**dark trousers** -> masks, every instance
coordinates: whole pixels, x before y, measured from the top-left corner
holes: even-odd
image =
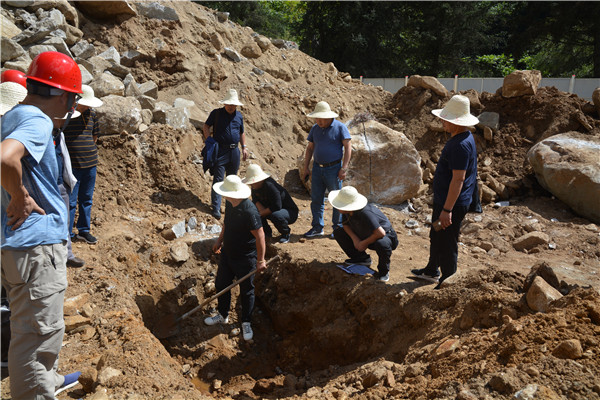
[[[384,275],[388,273],[390,269],[390,258],[393,250],[397,249],[398,243],[397,234],[392,228],[384,237],[370,244],[368,248],[376,251],[379,260],[378,263],[378,271],[380,275]],[[349,258],[354,259],[364,259],[369,257],[365,250],[361,252],[356,249],[351,238],[343,228],[336,228],[333,233],[335,239]]]
[[[468,210],[469,206],[455,206],[452,211],[452,223],[448,228],[436,231],[432,227],[430,231],[430,254],[429,261],[425,269],[427,274],[433,276],[438,275],[438,267],[441,271],[440,283],[456,272],[457,268],[458,242],[461,224]],[[438,204],[434,204],[432,217],[432,221],[436,221],[439,217],[442,211],[443,205]]]
[[[241,278],[256,268],[256,257],[249,257],[238,259],[232,259],[227,256],[227,249],[223,249],[215,282],[216,291],[219,292],[231,284],[235,278]],[[254,282],[254,275],[239,284],[242,311],[241,322],[250,322],[255,303]],[[224,318],[228,316],[231,303],[231,290],[218,297],[218,311]]]
[[[294,223],[297,219],[298,215],[298,210],[293,210],[281,209],[276,211],[265,217],[261,217],[263,229],[266,236],[272,236],[272,228],[268,225],[267,220],[271,221],[280,234],[284,235],[288,235],[291,231],[289,225]]]
[[[231,149],[227,148],[221,149],[220,147],[218,158],[215,165],[211,170],[213,177],[213,185],[218,182],[222,182],[227,175],[237,174],[240,163],[240,152],[238,147]],[[217,194],[211,186],[211,205],[213,209],[220,209],[222,200],[221,195]]]

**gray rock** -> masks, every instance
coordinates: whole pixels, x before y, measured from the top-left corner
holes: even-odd
[[[535,95],[542,78],[540,70],[516,70],[504,78],[503,85],[501,89],[502,96],[508,98],[529,95]]]
[[[260,76],[264,74],[264,71],[257,67],[254,67],[252,70],[255,74]]]
[[[85,40],[81,40],[71,47],[71,51],[74,56],[80,58],[87,59],[95,55],[96,51],[95,47],[89,43]]]
[[[441,97],[446,97],[449,93],[448,91],[435,77],[429,76],[412,75],[409,78],[407,85],[409,86],[418,87],[431,90]]]
[[[505,372],[498,372],[493,374],[490,379],[488,383],[489,386],[496,391],[502,394],[514,393],[522,384],[517,372],[514,368],[510,368]]]
[[[556,289],[549,284],[542,278],[540,276],[536,276],[534,280],[526,294],[526,300],[528,305],[532,310],[540,312],[547,312],[551,302],[562,297],[562,294]]]
[[[98,374],[97,383],[103,386],[106,386],[107,384],[111,379],[119,377],[123,375],[122,371],[111,367],[106,367],[101,370]]]
[[[141,123],[141,113],[142,109],[138,100],[132,97],[124,97],[116,95],[110,95],[100,99],[105,103],[96,110],[99,122],[100,130],[103,134],[119,134],[123,132],[131,133],[135,133]]]
[[[229,18],[230,13],[228,12],[217,12],[216,14],[218,22],[222,23],[226,22]]]
[[[563,134],[552,136],[534,145],[527,153],[527,157],[541,186],[572,208],[576,213],[596,223],[600,223],[600,165],[598,159],[600,140],[597,136],[587,135],[577,132],[568,132]]]
[[[15,16],[18,18],[16,19],[22,21],[22,26],[24,26],[27,28],[34,27],[36,23],[37,25],[38,20],[34,13],[32,14],[26,11],[21,9],[17,9],[15,12]],[[3,27],[4,29],[4,24]]]
[[[266,37],[261,35],[257,35],[253,37],[255,42],[256,42],[263,52],[268,50],[271,45],[271,41]]]
[[[125,0],[121,0],[117,1],[81,1],[77,3],[77,7],[83,12],[89,15],[93,15],[94,18],[112,20],[110,21],[115,21],[117,16],[123,17],[124,16],[134,16],[138,14],[129,2]]]
[[[4,3],[10,6],[19,8],[23,8],[28,7],[34,4],[35,0],[4,0]]]
[[[45,0],[35,2],[32,7],[29,7],[28,10],[33,11],[37,13],[43,10],[47,10],[51,11],[55,9],[61,13],[64,17],[67,22],[74,27],[79,27],[79,17],[76,9],[66,0]]]
[[[67,45],[72,46],[78,42],[82,39],[84,34],[83,33],[80,29],[70,25],[67,25],[63,27],[66,28],[65,32],[66,36],[65,43],[66,41]]]
[[[192,230],[194,230],[196,229],[198,225],[197,220],[195,217],[190,217],[188,220],[188,228]]]
[[[143,56],[143,54],[136,50],[130,50],[123,52],[120,56],[121,64],[128,67],[132,67],[135,63],[135,61],[140,60]]]
[[[185,225],[185,221],[180,221],[172,227],[172,231],[174,232],[176,238],[180,238],[184,236],[186,232]]]
[[[152,110],[150,109],[142,109],[141,114],[142,123],[146,125],[150,125],[152,123],[153,115]]]
[[[94,80],[90,85],[94,90],[95,94],[98,98],[110,95],[115,95],[124,96],[124,86],[121,80],[110,74],[105,72],[96,78]]]
[[[99,54],[98,53],[98,57],[102,58],[112,63],[119,64],[120,64],[120,55],[114,46],[111,46],[105,51]]]
[[[490,128],[494,131],[497,131],[499,128],[499,114],[495,112],[483,112],[478,116],[479,122],[479,124],[477,124],[477,127],[482,128],[486,126]]]
[[[51,51],[56,51],[56,50],[53,46],[49,45],[36,45],[29,47],[28,52],[29,58],[33,59],[38,55],[44,52]]]
[[[158,99],[158,88],[157,84],[152,81],[147,81],[138,86],[140,91],[143,95],[149,96],[155,99]]]
[[[237,63],[242,61],[242,56],[235,50],[231,48],[225,47],[225,49],[224,50],[226,55],[233,61]]]
[[[213,32],[210,36],[209,40],[213,46],[217,51],[221,51],[224,47],[224,43],[219,33],[215,32]]]
[[[15,40],[2,36],[0,42],[0,46],[2,50],[1,53],[1,62],[4,63],[7,61],[13,60],[25,55],[25,50]]]
[[[112,63],[112,64],[108,69],[108,71],[112,73],[113,75],[117,76],[122,79],[126,77],[130,72],[129,68],[126,67],[116,63]]]
[[[186,112],[185,108],[175,108],[171,107],[166,109],[156,108],[153,112],[153,121],[160,123],[165,124],[177,129],[185,129],[189,127],[189,118]]]
[[[12,38],[20,34],[22,31],[15,23],[8,18],[2,18],[0,20],[1,31],[2,35],[0,35],[4,38]]]
[[[140,103],[142,109],[147,110],[154,111],[156,107],[156,100],[153,98],[149,96],[141,95],[136,96],[136,97]]]
[[[293,49],[297,49],[299,48],[296,42],[279,39],[273,39],[272,38],[271,43],[275,46],[282,49],[289,49],[287,50]]]
[[[89,84],[93,79],[93,77],[89,72],[83,65],[79,64],[77,65],[79,66],[82,76],[82,83],[85,84]]]
[[[254,58],[258,58],[262,55],[262,51],[260,47],[257,43],[253,42],[244,45],[241,50],[242,55],[245,57],[253,59]]]
[[[211,234],[220,234],[222,229],[220,225],[211,225],[207,227],[208,232]]]
[[[93,56],[86,60],[78,58],[76,61],[81,64],[95,77],[96,77],[104,73],[107,69],[111,67],[111,63],[103,58],[97,56]]]
[[[145,3],[141,2],[136,4],[139,14],[149,18],[164,20],[169,20],[178,21],[179,17],[176,12],[173,8],[167,7],[157,2]]]
[[[40,21],[33,26],[28,28],[24,30],[19,34],[13,37],[13,40],[17,41],[21,46],[26,46],[34,44],[38,42],[48,35],[51,32],[57,29],[64,24],[64,16],[62,22],[58,22],[51,18],[46,18]]]
[[[184,242],[177,242],[172,245],[170,249],[170,253],[171,257],[175,262],[180,263],[187,261],[189,258],[189,250],[188,245]]]
[[[57,37],[55,36],[43,41],[41,44],[46,45],[53,46],[56,50],[57,51],[66,55],[70,57],[71,58],[73,58],[73,55],[69,49],[68,46],[63,38]]]
[[[62,29],[56,29],[48,34],[47,38],[53,38],[53,37],[62,39],[62,40],[66,42],[67,36],[66,32]]]
[[[30,58],[28,62],[26,59],[18,59],[16,60],[8,61],[2,66],[6,69],[13,69],[25,72],[28,70],[30,63],[31,65],[31,60]],[[26,57],[29,58],[28,54]]]

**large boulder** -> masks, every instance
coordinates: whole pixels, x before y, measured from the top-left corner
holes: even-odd
[[[101,134],[119,134],[123,132],[131,133],[135,133],[141,123],[141,107],[139,101],[132,97],[124,97],[116,95],[110,95],[102,98],[103,104],[101,107],[95,109],[98,117],[100,130]]]
[[[542,78],[540,70],[516,70],[504,78],[502,89],[502,96],[507,98],[524,96],[527,95],[535,95]]]
[[[371,201],[382,204],[398,204],[417,195],[422,183],[421,159],[416,149],[412,143],[403,133],[393,130],[378,122],[371,120],[364,123],[360,122],[356,123],[351,121],[349,129],[352,136],[352,150],[351,163],[346,182],[354,187]]]
[[[568,205],[577,213],[596,223],[600,223],[600,165],[599,161],[600,137],[585,135],[578,132],[569,132],[550,137],[538,143],[530,149],[527,155],[529,161],[533,168],[539,183],[556,197]]]
[[[407,83],[408,86],[418,87],[431,90],[437,94],[438,96],[445,97],[449,95],[448,91],[435,77],[429,76],[411,75]]]
[[[113,19],[118,16],[136,16],[137,12],[127,0],[117,1],[100,1],[102,0],[94,1],[89,0],[87,1],[76,1],[75,3],[77,8],[84,13],[97,19]]]

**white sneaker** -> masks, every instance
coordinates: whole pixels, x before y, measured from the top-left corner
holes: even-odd
[[[227,324],[228,322],[228,317],[224,318],[219,314],[216,315],[211,317],[209,317],[205,318],[204,323],[205,321],[205,324],[210,326],[218,324]]]
[[[251,323],[249,322],[243,322],[242,325],[243,338],[247,341],[252,340],[253,336],[253,331],[251,327]]]

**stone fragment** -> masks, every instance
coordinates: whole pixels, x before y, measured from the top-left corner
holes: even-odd
[[[106,1],[100,0],[88,0],[84,1],[79,1],[77,4],[78,9],[84,13],[97,19],[108,19],[115,21],[117,16],[129,16],[129,17],[137,15],[137,13],[127,0]]]
[[[82,64],[95,78],[103,73],[109,68],[113,65],[108,61],[98,56],[92,56],[91,58],[85,59],[78,58],[76,61]]]
[[[188,245],[184,242],[177,242],[172,245],[170,249],[170,253],[171,257],[175,262],[180,263],[187,261],[189,257]]]
[[[108,49],[101,53],[97,55],[99,57],[108,61],[112,63],[119,64],[120,64],[120,55],[114,46],[110,46]]]
[[[140,2],[136,3],[139,14],[149,18],[163,20],[179,21],[179,17],[175,9],[166,6],[157,2]]]
[[[29,46],[28,52],[29,58],[33,59],[40,54],[44,52],[51,51],[56,51],[56,50],[53,46],[47,45],[34,45],[30,47]]]
[[[112,63],[110,67],[106,70],[116,76],[122,79],[123,79],[128,75],[130,74],[130,70],[126,67],[119,64],[113,63]]]
[[[82,316],[80,315],[70,315],[64,317],[65,327],[65,332],[69,332],[81,326],[86,325],[91,323],[90,319]]]
[[[79,42],[83,37],[84,36],[83,31],[71,25],[66,25],[65,27],[64,25],[66,38],[64,38],[64,39],[67,44],[67,45],[72,46]]]
[[[142,123],[143,124],[144,124],[147,126],[151,124],[152,123],[153,115],[151,109],[142,109],[141,113]]]
[[[138,95],[139,96],[136,96],[137,100],[139,101],[142,108],[142,109],[147,110],[153,111],[156,107],[156,100],[153,98],[149,96],[142,95]],[[130,85],[131,90],[133,93],[133,86],[136,86],[134,85]],[[127,95],[127,90],[126,93]]]
[[[254,35],[254,40],[258,45],[263,52],[267,50],[271,45],[271,41],[266,37],[262,35],[256,35],[255,37]]]
[[[41,44],[46,45],[48,45],[54,47],[57,51],[66,55],[70,57],[71,58],[73,58],[73,55],[69,49],[67,43],[62,38],[58,37],[50,37],[42,42]]]
[[[232,61],[237,63],[242,61],[242,56],[234,49],[227,47],[224,48],[225,53]]]
[[[580,359],[583,355],[583,349],[581,343],[578,339],[569,339],[563,341],[556,346],[552,352],[553,356],[563,359]]]
[[[71,47],[71,51],[74,56],[79,58],[86,59],[91,57],[95,55],[96,51],[95,47],[90,43],[85,40],[81,40]]]
[[[438,96],[445,97],[449,95],[448,90],[434,77],[430,76],[410,75],[407,85],[409,86],[418,87],[425,89],[429,89],[436,93]]]
[[[105,367],[98,373],[97,382],[101,385],[106,386],[109,381],[114,378],[116,378],[122,376],[122,371],[112,367]]]
[[[44,0],[42,1],[37,1],[27,10],[34,11],[38,12],[38,9],[47,10],[57,9],[64,17],[67,22],[74,27],[79,27],[79,18],[76,9],[66,0]]]
[[[139,89],[142,94],[148,96],[149,96],[155,99],[158,99],[158,88],[157,84],[152,81],[147,81],[139,85]]]
[[[78,295],[64,300],[63,311],[65,315],[77,315],[77,311],[89,300],[90,295],[86,292]]]
[[[88,71],[82,64],[78,64],[79,67],[81,72],[82,78],[82,83],[84,84],[88,84],[93,80],[93,76]]]
[[[547,387],[536,384],[529,384],[514,394],[514,398],[517,400],[561,400],[564,398],[559,395],[551,389]]]
[[[262,51],[258,44],[255,42],[249,42],[251,43],[247,43],[242,47],[241,52],[241,54],[245,57],[252,59],[260,57],[262,55]]]
[[[26,54],[24,48],[15,41],[7,37],[3,36],[1,38],[0,46],[2,50],[1,53],[1,62],[4,63],[7,61],[16,59]],[[4,17],[2,20],[4,21]]]
[[[220,11],[216,13],[217,19],[220,23],[222,23],[226,22],[229,18],[230,13],[228,12],[224,12]]]
[[[62,26],[65,22],[64,16],[58,10],[54,9],[47,13],[46,12],[42,19],[32,26],[24,30],[19,34],[12,38],[16,41],[22,46],[32,45],[39,42],[49,34]]]
[[[35,0],[4,0],[4,3],[12,7],[23,8],[28,7],[34,4]]]
[[[213,46],[217,51],[221,51],[225,46],[223,41],[219,33],[215,32],[213,32],[210,36],[210,41]]]
[[[516,70],[504,78],[503,85],[501,89],[503,97],[511,98],[512,97],[518,97],[528,95],[535,95],[542,78],[540,70]]]
[[[513,393],[521,386],[521,382],[515,369],[510,368],[504,372],[498,372],[493,374],[488,382],[489,386],[496,391],[502,394],[506,394]]]
[[[546,282],[543,278],[536,276],[531,286],[526,294],[526,300],[528,305],[532,310],[542,312],[548,311],[551,302],[562,297],[561,293]]]
[[[144,55],[140,52],[136,50],[127,50],[120,55],[120,60],[122,65],[129,67],[130,67],[134,66],[135,62],[142,59]]]
[[[98,376],[98,372],[96,368],[88,367],[84,367],[78,380],[81,385],[85,391],[89,393],[93,391],[93,388]]]
[[[487,126],[486,126],[482,129],[484,129],[484,139],[491,142],[493,138],[493,132],[491,128]]]
[[[100,131],[106,134],[120,134],[123,132],[132,133],[136,132],[141,122],[141,106],[137,99],[130,97],[124,97],[116,95],[109,95],[101,99],[104,104],[100,107],[95,109],[99,120]]]
[[[2,37],[11,39],[19,34],[23,31],[18,27],[8,18],[0,18],[0,32]],[[2,44],[2,49],[4,49],[4,44]]]
[[[122,81],[111,74],[106,72],[104,72],[93,81],[90,85],[94,90],[95,96],[99,98],[104,97],[110,95],[124,96],[124,86]]]
[[[440,359],[448,356],[454,352],[460,345],[460,340],[453,338],[449,338],[442,343],[436,348],[432,354],[433,359]]]
[[[550,240],[549,236],[546,233],[534,231],[526,234],[520,237],[513,241],[513,246],[517,251],[529,250],[541,244],[547,244]]]

